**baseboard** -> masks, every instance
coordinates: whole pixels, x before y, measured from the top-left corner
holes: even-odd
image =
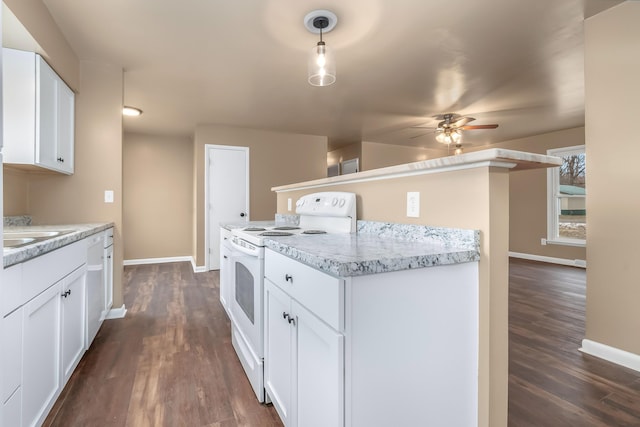
[[[586,260],[582,260],[576,259],[573,260],[561,258],[550,257],[538,255],[513,252],[510,251],[509,254],[510,257],[523,259],[535,261],[545,262],[555,264],[586,268]]]
[[[124,260],[123,265],[127,266],[132,265],[157,264],[163,263],[184,262],[192,262],[193,257],[189,256],[181,256],[177,257],[170,257],[154,258],[138,259]]]
[[[194,258],[192,256],[191,258],[191,262],[194,273],[199,273],[208,271],[206,266],[197,266]]]
[[[640,372],[640,355],[632,353],[613,347],[586,339],[582,339],[582,346],[579,350],[585,353],[608,361]]]
[[[125,306],[124,303],[121,307],[117,308],[112,308],[107,314],[105,318],[106,319],[120,319],[125,317],[127,311]]]

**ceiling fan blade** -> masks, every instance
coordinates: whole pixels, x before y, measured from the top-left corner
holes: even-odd
[[[467,125],[459,127],[459,129],[467,130],[480,129],[494,129],[498,127],[498,124],[490,124],[488,125]]]
[[[459,119],[452,122],[451,125],[453,127],[457,127],[459,128],[476,119],[472,117],[460,117]]]
[[[433,126],[428,126],[420,125],[418,126],[412,126],[409,128],[426,129],[431,129],[435,130],[437,128]]]

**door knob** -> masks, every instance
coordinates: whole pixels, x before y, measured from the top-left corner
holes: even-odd
[[[246,215],[246,213],[242,212],[241,214],[240,212],[240,217],[245,217]]]

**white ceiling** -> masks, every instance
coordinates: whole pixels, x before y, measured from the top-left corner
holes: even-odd
[[[106,62],[124,68],[125,104],[142,108],[145,114],[137,119],[125,118],[125,131],[171,135],[193,135],[197,124],[222,124],[328,136],[333,146],[362,140],[439,148],[432,135],[412,139],[422,132],[410,126],[435,123],[431,116],[452,111],[477,118],[472,124],[499,123],[499,129],[465,131],[463,144],[480,145],[584,125],[583,19],[618,3],[622,0],[323,0],[117,0],[103,1],[43,0],[79,58]],[[306,80],[306,56],[318,39],[303,27],[303,16],[315,9],[329,9],[339,17],[337,27],[323,38],[336,51],[337,82],[329,87],[311,87]]]

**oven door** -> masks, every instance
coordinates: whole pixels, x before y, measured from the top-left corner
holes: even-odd
[[[249,255],[238,252],[234,252],[231,258],[231,266],[230,273],[232,277],[230,301],[231,315],[234,325],[256,358],[263,359],[263,345],[262,332],[263,328],[262,315],[263,285],[264,270],[262,257]]]

